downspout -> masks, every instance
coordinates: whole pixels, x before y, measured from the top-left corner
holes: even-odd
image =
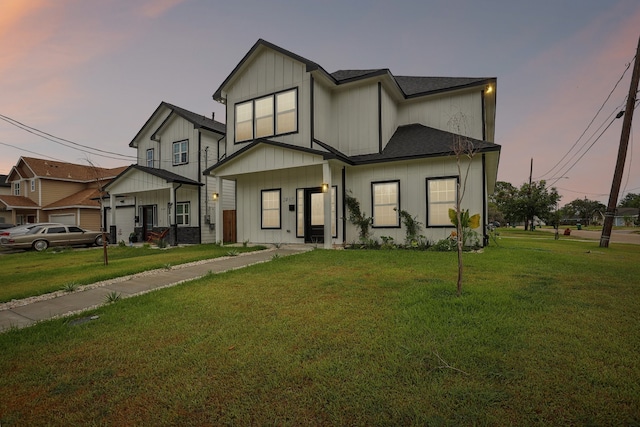
[[[378,135],[379,153],[382,153],[383,149],[382,144],[383,146],[382,133],[382,83],[378,81]]]
[[[202,191],[199,187],[198,196],[198,231],[199,229],[198,238],[198,244],[202,243],[201,242],[202,236],[201,234],[202,232],[201,228],[202,224],[202,207],[201,203],[202,197]],[[200,156],[201,154],[201,139],[202,133],[198,128],[198,164],[197,168],[198,182],[202,184],[202,172]],[[206,190],[206,184],[205,187]]]
[[[173,246],[177,246],[178,242],[178,237],[177,233],[178,229],[177,220],[177,191],[180,187],[181,189],[182,184],[180,184],[176,187],[174,187],[174,196],[173,217],[173,225],[172,225],[174,229],[173,238]]]
[[[483,152],[482,157],[483,193],[483,212],[482,216],[483,220],[483,246],[488,246],[489,242],[489,236],[487,232],[488,216],[487,193],[486,163],[486,154]]]
[[[310,75],[310,140],[311,138],[310,144],[310,148],[313,148],[313,142],[315,138],[314,117],[314,80],[313,75]]]
[[[343,235],[342,240],[343,246],[346,242],[346,186],[346,168],[347,167],[343,166],[342,171],[342,233]]]

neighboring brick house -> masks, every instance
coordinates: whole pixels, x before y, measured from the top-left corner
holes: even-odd
[[[58,222],[93,230],[100,230],[104,223],[100,205],[101,189],[110,181],[127,167],[103,168],[28,157],[21,157],[5,179],[11,189],[10,194],[0,194],[0,216],[15,224],[42,222]]]

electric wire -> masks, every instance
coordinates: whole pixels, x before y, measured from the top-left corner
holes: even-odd
[[[600,113],[606,104],[621,81],[624,77],[626,73],[635,59],[635,54],[632,61],[627,64],[625,69],[620,77],[601,106],[598,110],[585,129],[582,133],[562,158],[549,170],[543,174],[535,178],[537,181],[550,173],[565,159],[578,143],[586,133]]]
[[[14,126],[27,132],[60,145],[86,153],[117,160],[124,160],[120,158],[137,159],[137,157],[99,149],[81,144],[59,137],[30,126],[23,123],[10,117],[0,114],[0,119]],[[102,154],[93,153],[84,149],[91,150]],[[105,154],[115,155],[120,157],[109,156]],[[82,147],[83,149],[75,147]],[[59,141],[64,141],[64,143]]]

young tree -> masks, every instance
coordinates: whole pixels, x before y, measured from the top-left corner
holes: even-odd
[[[455,214],[456,220],[454,224],[456,228],[457,255],[458,261],[457,296],[461,296],[463,277],[463,251],[464,241],[463,226],[464,228],[462,203],[466,189],[469,173],[472,163],[473,158],[477,152],[471,140],[464,136],[466,133],[466,119],[464,115],[460,113],[451,118],[448,124],[453,131],[452,151],[455,156],[457,169],[459,178],[457,184],[457,194],[455,206]],[[466,161],[466,169],[463,177],[463,161]]]

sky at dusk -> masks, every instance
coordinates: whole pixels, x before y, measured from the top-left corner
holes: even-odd
[[[106,167],[124,166],[135,162],[135,151],[127,145],[162,101],[224,121],[224,107],[212,100],[212,94],[260,37],[321,65],[325,70],[387,68],[396,76],[497,77],[496,143],[502,146],[498,179],[518,186],[529,180],[530,162],[533,157],[533,179],[554,183],[563,197],[561,205],[582,197],[607,203],[617,156],[623,120],[613,118],[625,106],[640,29],[640,2],[636,0],[545,0],[529,1],[497,0],[370,1],[240,0],[0,0],[0,174],[7,174],[22,155]],[[636,112],[620,195],[640,192],[640,113]],[[71,142],[65,144],[79,149],[73,142],[100,150],[88,153],[47,140],[8,123],[3,116]]]

